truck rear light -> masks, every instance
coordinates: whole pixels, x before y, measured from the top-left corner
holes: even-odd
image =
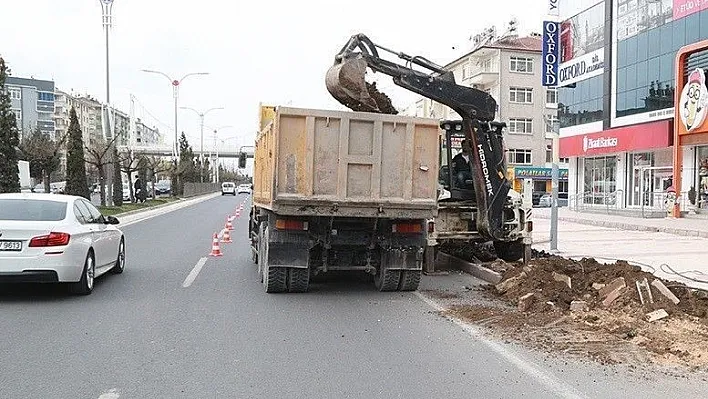
[[[308,230],[309,224],[305,221],[295,220],[281,219],[277,219],[275,224],[275,228],[279,230],[301,230],[303,231]]]
[[[532,232],[533,230],[533,223],[532,221],[528,221],[527,224],[527,230],[528,232]]]
[[[392,233],[422,233],[422,223],[394,223],[392,226]]]
[[[31,239],[29,243],[29,247],[46,247],[63,246],[68,245],[70,239],[70,235],[66,233],[57,232],[53,232],[47,235],[38,236]]]
[[[428,224],[428,233],[434,233],[435,229],[435,222],[433,221],[429,221]]]

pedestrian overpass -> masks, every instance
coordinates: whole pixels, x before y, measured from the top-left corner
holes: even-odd
[[[131,150],[135,154],[151,155],[154,156],[171,157],[173,154],[173,149],[171,145],[124,146],[118,146],[118,152]],[[253,158],[253,146],[223,146],[218,148],[218,158],[239,158],[242,148],[247,158]],[[212,149],[204,149],[204,157],[216,157],[217,153]],[[196,156],[200,156],[200,150],[193,148],[193,151]]]

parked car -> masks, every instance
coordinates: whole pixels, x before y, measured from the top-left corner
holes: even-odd
[[[155,185],[155,194],[158,195],[167,195],[171,193],[171,181],[167,180],[159,180]]]
[[[240,184],[237,189],[237,191],[239,194],[244,193],[251,193],[251,185],[249,184]]]
[[[87,296],[94,290],[94,279],[108,272],[123,273],[125,266],[125,243],[122,231],[115,226],[120,222],[114,216],[105,216],[87,200],[81,197],[64,195],[20,194],[0,194],[0,282],[69,283],[70,291]]]
[[[552,195],[548,193],[545,194],[544,194],[539,198],[539,202],[538,206],[541,207],[551,207],[552,205]]]
[[[231,182],[223,182],[221,188],[221,192],[222,196],[227,194],[236,196],[236,187],[235,183]]]

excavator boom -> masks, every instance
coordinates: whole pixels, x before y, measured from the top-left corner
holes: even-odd
[[[336,56],[334,64],[326,74],[326,86],[331,95],[341,103],[354,111],[385,113],[396,113],[390,99],[365,80],[367,69],[391,76],[395,84],[432,100],[448,106],[461,116],[463,133],[472,145],[474,185],[478,209],[477,228],[480,233],[494,240],[507,240],[504,225],[504,209],[511,186],[506,177],[506,164],[501,131],[505,125],[493,122],[497,105],[495,100],[484,91],[456,84],[453,73],[422,57],[415,57],[388,49],[375,44],[362,33],[351,37],[347,43]],[[404,60],[405,66],[379,57],[379,49],[391,53]],[[413,69],[413,65],[420,67],[428,72]]]

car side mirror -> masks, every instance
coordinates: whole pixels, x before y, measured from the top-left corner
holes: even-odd
[[[119,224],[119,220],[114,216],[106,216],[104,217],[105,221],[105,224],[115,225]]]

